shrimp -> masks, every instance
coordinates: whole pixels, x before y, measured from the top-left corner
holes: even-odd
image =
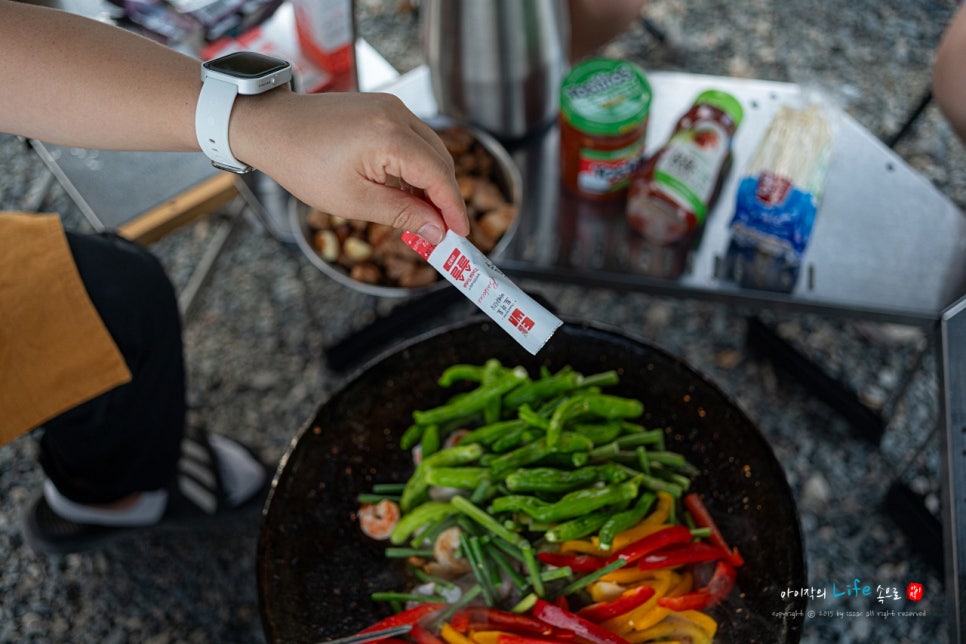
[[[468,434],[470,430],[464,428],[462,429],[458,429],[454,431],[448,436],[444,442],[444,448],[448,448],[457,445],[464,436]]]
[[[400,519],[401,513],[398,504],[388,499],[384,499],[375,504],[366,503],[361,506],[358,513],[358,518],[362,531],[371,538],[379,540],[385,540],[389,538],[391,533]]]
[[[470,568],[468,561],[460,554],[460,537],[463,531],[458,527],[454,526],[445,530],[437,536],[433,546],[434,561],[427,565],[427,572],[443,576],[454,577],[469,572]]]

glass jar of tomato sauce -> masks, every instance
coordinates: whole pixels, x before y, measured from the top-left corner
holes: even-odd
[[[625,196],[631,177],[642,163],[652,94],[651,88],[642,69],[631,62],[604,58],[592,58],[576,64],[560,84],[560,140],[561,176],[564,186],[576,195],[597,200],[607,200]]]

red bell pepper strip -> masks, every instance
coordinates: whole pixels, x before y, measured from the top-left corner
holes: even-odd
[[[506,631],[520,635],[550,635],[553,631],[551,626],[532,616],[507,612],[492,608],[484,607],[466,607],[455,612],[449,620],[450,625],[456,630],[462,633],[467,633],[474,629],[480,630],[484,629]]]
[[[627,640],[597,624],[560,607],[538,598],[532,610],[533,616],[549,624],[572,632],[581,638],[592,644],[628,644]]]
[[[686,544],[672,545],[651,553],[638,560],[637,565],[640,570],[655,570],[717,560],[726,557],[719,546],[703,542],[694,542]]]
[[[418,644],[445,644],[444,641],[419,624],[414,624],[408,635]]]
[[[605,563],[610,563],[619,559],[623,559],[628,563],[634,562],[646,555],[673,544],[687,543],[692,540],[691,531],[684,525],[672,525],[657,531],[624,547],[607,559]]]
[[[570,610],[569,603],[566,595],[561,594],[556,597],[553,601],[555,605],[565,610]]]
[[[581,608],[576,614],[595,623],[599,623],[606,620],[626,613],[641,605],[653,597],[655,593],[655,588],[648,586],[638,586],[611,601],[598,602]]]
[[[537,559],[542,563],[558,567],[570,567],[573,573],[583,573],[596,571],[607,563],[605,559],[591,555],[581,554],[572,554],[549,552],[541,552],[537,554]]]
[[[361,634],[392,627],[417,623],[424,618],[444,608],[446,604],[430,602],[426,602],[409,609],[400,612],[390,616],[366,628],[359,632]]]
[[[709,528],[711,534],[709,540],[723,550],[724,554],[733,567],[743,566],[744,561],[737,549],[729,547],[723,535],[716,525],[711,515],[698,494],[690,493],[683,498],[683,503],[692,516],[699,527]]]
[[[734,586],[736,579],[736,572],[734,567],[725,560],[718,560],[713,575],[706,585],[692,592],[677,596],[669,597],[665,596],[658,599],[658,605],[674,611],[697,610],[703,610],[718,603],[726,597]]]

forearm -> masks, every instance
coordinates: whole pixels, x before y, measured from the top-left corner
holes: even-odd
[[[630,28],[641,16],[647,0],[569,0],[571,33],[570,40],[570,57],[574,62],[594,53],[601,47]]]
[[[468,234],[466,208],[455,180],[454,161],[438,136],[393,96],[360,93],[296,94],[285,87],[261,94],[236,97],[229,122],[228,143],[235,157],[272,177],[295,196],[315,208],[349,218],[381,222],[430,236],[432,243],[438,243],[446,227],[460,234]],[[201,89],[200,61],[118,28],[62,12],[0,0],[0,130],[70,147],[123,150],[186,151],[200,150],[195,133],[195,111]],[[422,191],[425,200],[391,186],[395,177]]]
[[[5,62],[0,66],[0,86],[14,90],[0,92],[0,131],[70,146],[109,149],[165,150],[198,150],[194,134],[194,111],[200,87],[199,61],[125,30],[60,11],[0,0],[0,48]]]
[[[966,6],[960,8],[945,32],[938,47],[933,71],[932,88],[935,99],[945,117],[961,140],[966,144]]]

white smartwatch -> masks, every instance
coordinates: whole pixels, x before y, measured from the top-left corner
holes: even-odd
[[[258,53],[245,51],[232,53],[203,63],[201,77],[203,84],[196,108],[195,123],[196,135],[201,148],[216,168],[237,173],[247,173],[253,169],[235,158],[231,151],[228,136],[230,116],[237,95],[256,95],[293,82],[292,64],[284,60]]]

